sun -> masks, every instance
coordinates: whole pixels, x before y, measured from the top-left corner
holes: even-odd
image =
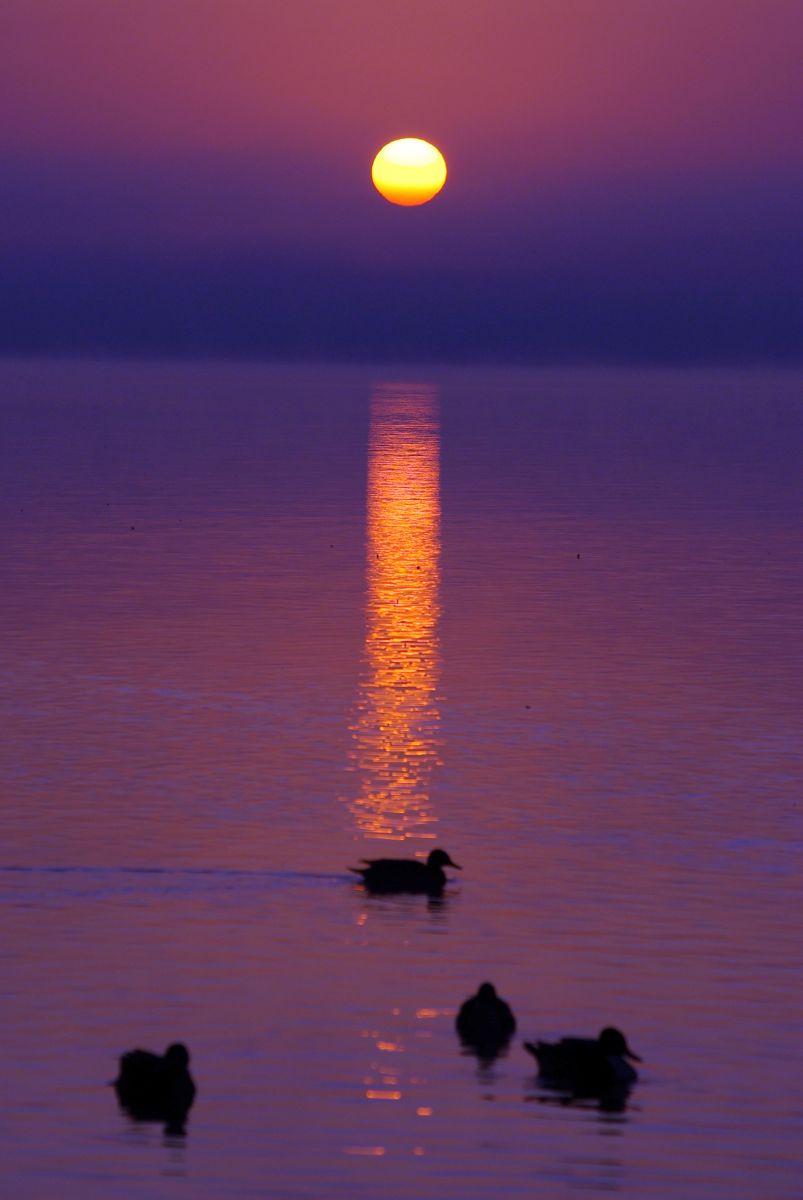
[[[373,183],[378,192],[391,203],[404,206],[414,206],[426,203],[439,193],[445,183],[447,170],[443,155],[433,144],[418,138],[402,138],[386,144],[377,154],[373,161],[371,173]]]

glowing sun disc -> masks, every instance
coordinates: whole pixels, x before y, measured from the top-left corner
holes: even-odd
[[[371,175],[374,186],[383,197],[392,203],[404,206],[423,205],[440,192],[446,180],[447,170],[443,155],[434,145],[419,138],[402,138],[386,144],[377,154],[372,164]]]

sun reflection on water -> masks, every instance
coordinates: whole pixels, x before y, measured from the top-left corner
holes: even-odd
[[[360,832],[366,837],[389,840],[434,839],[430,826],[437,820],[430,801],[430,777],[438,760],[438,713],[437,704],[440,533],[439,438],[436,391],[424,386],[382,385],[373,393],[368,457],[365,670],[355,719],[351,727],[354,742],[352,758],[362,777],[360,793],[351,805]]]

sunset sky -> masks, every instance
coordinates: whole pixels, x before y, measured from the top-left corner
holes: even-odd
[[[328,358],[549,361],[798,362],[803,358],[803,255],[801,245],[803,110],[803,4],[796,0],[171,0],[4,0],[0,14],[0,352],[17,354],[98,352]],[[382,143],[403,136],[425,137],[444,151],[450,174],[442,195],[419,209],[396,208],[371,187],[370,163]]]

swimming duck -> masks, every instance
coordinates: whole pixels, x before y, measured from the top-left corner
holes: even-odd
[[[361,859],[365,866],[348,868],[353,872],[360,875],[367,890],[376,893],[412,893],[437,895],[443,891],[447,878],[443,868],[447,866],[462,870],[443,849],[434,849],[428,856],[426,863],[413,859],[401,859],[385,858],[369,860]]]
[[[548,1086],[569,1092],[576,1096],[601,1096],[614,1091],[627,1091],[638,1078],[637,1073],[628,1060],[641,1061],[640,1057],[630,1049],[622,1032],[614,1027],[605,1027],[597,1038],[563,1038],[558,1043],[524,1042],[525,1049],[538,1060],[540,1079]]]
[[[180,1133],[196,1094],[196,1086],[188,1068],[190,1057],[186,1046],[180,1042],[167,1046],[164,1056],[140,1049],[136,1049],[123,1053],[120,1058],[118,1078],[113,1083],[120,1104],[136,1120],[166,1121],[169,1129]]]
[[[516,1022],[510,1006],[498,995],[493,984],[485,982],[479,988],[476,994],[470,997],[462,1004],[455,1021],[458,1034],[465,1045],[478,1052],[481,1058],[494,1058],[506,1046],[515,1030]]]

